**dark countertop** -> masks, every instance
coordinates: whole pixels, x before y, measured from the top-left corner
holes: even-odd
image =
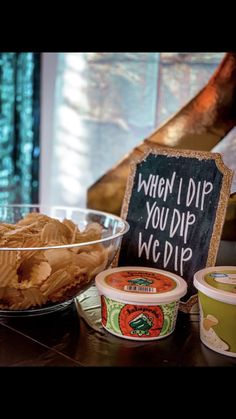
[[[65,309],[44,315],[32,317],[0,317],[0,366],[65,366],[69,367],[78,366],[152,366],[163,367],[174,366],[178,367],[187,366],[208,367],[223,366],[227,367],[236,366],[236,358],[219,354],[205,347],[200,340],[198,315],[192,316],[179,312],[175,331],[169,336],[163,339],[149,342],[143,342],[131,341],[119,338],[110,334],[101,327],[100,320],[100,309],[95,287],[91,287],[88,291],[82,294]],[[235,244],[233,250],[233,258],[235,254]],[[229,254],[227,249],[227,258]]]
[[[61,311],[38,317],[1,319],[0,324],[0,366],[134,366],[159,366],[163,367],[174,366],[236,366],[236,358],[228,357],[211,351],[200,342],[198,329],[199,323],[197,318],[190,320],[189,316],[183,313],[179,313],[176,328],[173,334],[164,339],[150,342],[138,342],[121,339],[112,335],[105,331],[96,331],[88,326],[84,320],[79,315],[76,304],[72,303],[69,307]]]

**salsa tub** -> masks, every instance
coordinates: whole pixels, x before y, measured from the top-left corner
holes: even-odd
[[[120,267],[106,270],[97,275],[95,280],[101,299],[102,323],[103,327],[109,332],[115,335],[126,339],[137,340],[146,340],[144,341],[159,339],[166,337],[174,331],[175,327],[179,303],[180,298],[186,294],[187,290],[187,284],[182,278],[170,272],[158,269],[131,266],[129,267]]]

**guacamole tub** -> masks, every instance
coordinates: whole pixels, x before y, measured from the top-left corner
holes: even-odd
[[[136,267],[120,267],[106,270],[98,274],[95,281],[101,298],[102,324],[106,330],[115,335],[126,339],[139,340],[152,340],[164,338],[172,333],[175,327],[179,303],[180,298],[186,294],[187,290],[187,284],[182,278],[172,273],[162,270],[150,268]]]
[[[230,356],[236,357],[236,267],[230,266],[217,266],[199,270],[194,276],[194,284],[198,291],[200,314],[200,339],[207,347],[219,353]]]

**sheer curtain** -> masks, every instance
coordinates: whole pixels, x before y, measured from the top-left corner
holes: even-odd
[[[39,94],[40,72],[40,54],[34,53],[0,53],[0,204],[9,203],[36,203],[38,200],[39,150]]]
[[[51,204],[79,205],[85,206],[86,189],[109,169],[119,161],[122,157],[192,98],[207,82],[223,57],[225,53],[60,53],[57,57],[54,114],[50,116],[54,122],[51,148],[49,152],[51,156],[49,174],[44,181],[47,187],[47,193],[44,197],[44,201]],[[227,153],[232,165],[235,160],[235,133],[230,136],[218,146],[218,151],[234,150]]]

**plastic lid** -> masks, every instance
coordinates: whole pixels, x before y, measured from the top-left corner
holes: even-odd
[[[194,278],[194,284],[197,289],[208,296],[219,301],[225,302],[231,304],[236,304],[236,267],[230,266],[217,266],[203,269],[195,273]]]
[[[100,273],[96,277],[96,285],[100,293],[115,300],[116,300],[140,303],[169,303],[178,300],[187,293],[187,283],[179,276],[167,271],[151,268],[135,266],[129,267],[120,267],[106,270]]]

